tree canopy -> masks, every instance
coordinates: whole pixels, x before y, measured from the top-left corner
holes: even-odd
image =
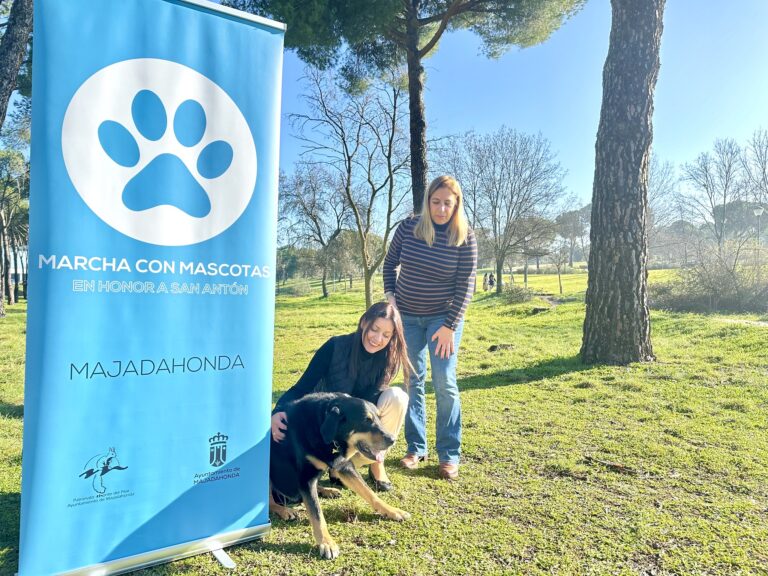
[[[435,50],[443,34],[448,30],[469,29],[481,38],[486,55],[496,57],[512,46],[529,47],[544,41],[584,4],[585,0],[369,0],[361,10],[361,3],[353,0],[226,0],[225,4],[250,12],[269,16],[287,23],[286,46],[295,50],[304,61],[321,68],[338,66],[349,88],[354,89],[360,81],[380,70],[403,63],[407,64],[410,113],[410,144],[414,210],[420,210],[427,179],[426,124],[423,100],[424,72],[421,62]]]
[[[403,61],[407,52],[407,34],[409,26],[414,25],[418,29],[419,57],[429,56],[446,30],[469,29],[483,39],[483,51],[487,56],[497,57],[513,46],[524,48],[543,42],[583,5],[586,0],[525,0],[514,2],[507,0],[369,0],[363,10],[357,0],[227,0],[225,4],[253,13],[266,14],[287,23],[286,47],[296,50],[301,59],[322,69],[340,63],[350,79],[360,79],[360,73],[368,74]],[[415,22],[409,24],[408,17],[414,18]]]

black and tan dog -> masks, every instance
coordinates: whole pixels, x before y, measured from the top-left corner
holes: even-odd
[[[301,502],[305,505],[321,557],[331,559],[338,556],[339,548],[329,534],[319,502],[318,493],[327,497],[337,497],[341,494],[337,490],[318,487],[318,480],[325,470],[332,469],[344,485],[365,499],[376,512],[390,519],[400,521],[410,518],[410,514],[386,504],[370,489],[349,460],[358,452],[371,460],[382,462],[386,451],[396,440],[382,428],[376,406],[369,402],[340,393],[314,393],[291,403],[285,408],[288,424],[285,438],[280,442],[271,441],[270,474],[271,491],[270,498],[270,510],[284,520],[295,519],[297,514],[287,506]]]

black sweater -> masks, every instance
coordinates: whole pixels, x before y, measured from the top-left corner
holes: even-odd
[[[333,337],[319,348],[296,384],[284,393],[277,402],[272,414],[284,411],[287,404],[308,394],[321,391],[330,392],[343,392],[376,403],[380,394],[388,385],[384,377],[387,348],[372,354],[366,351],[357,333]],[[354,345],[358,347],[358,370],[354,381],[349,375],[349,365]]]

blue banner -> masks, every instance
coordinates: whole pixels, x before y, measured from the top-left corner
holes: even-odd
[[[284,26],[198,0],[35,0],[35,23],[30,265],[19,575],[25,576],[95,570],[107,574],[185,556],[262,535],[268,530],[269,425],[272,371],[280,93]]]

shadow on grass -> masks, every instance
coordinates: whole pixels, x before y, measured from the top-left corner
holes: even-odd
[[[565,374],[575,373],[592,370],[603,366],[599,364],[586,365],[581,362],[579,354],[569,356],[555,357],[528,366],[468,377],[459,377],[458,384],[460,391],[486,389],[528,383],[556,377]],[[426,383],[425,392],[429,394],[435,393],[429,376]],[[285,391],[273,391],[272,398],[273,403],[277,402]]]
[[[310,556],[314,553],[316,558],[320,558],[317,554],[316,547],[312,544],[283,543],[283,544],[271,542],[263,539],[259,539],[238,545],[238,547],[255,552],[274,552],[283,555],[292,555],[304,557]],[[275,521],[273,525],[279,528],[281,521]],[[310,536],[309,541],[312,541]]]
[[[27,311],[25,307],[24,309],[17,307],[11,307],[7,305],[6,306],[5,311],[7,316],[18,315],[26,315]]]
[[[5,457],[5,462],[1,465],[6,466],[6,471],[10,467],[21,467],[22,463],[22,456],[20,452],[19,453]]]
[[[18,550],[16,547],[10,548],[4,548],[0,547],[0,575],[7,576],[14,576],[18,570]]]
[[[420,477],[429,478],[435,480],[439,480],[446,483],[450,481],[441,479],[439,472],[439,463],[436,452],[431,452],[428,461],[420,464],[418,468],[409,470],[401,470],[407,477]],[[465,456],[463,454],[461,459],[465,460]],[[401,482],[405,481],[405,477],[402,481]]]
[[[20,492],[0,492],[0,574],[14,574],[18,568],[19,517],[20,509]]]
[[[493,293],[477,297],[473,305],[482,307],[486,309],[493,309],[496,314],[503,316],[521,317],[534,315],[554,309],[559,305],[579,303],[584,303],[586,292],[569,293],[562,295],[558,293],[537,291],[532,294],[532,299],[520,302],[508,302],[505,295]],[[550,310],[541,310],[542,304]]]
[[[551,295],[553,299],[557,304],[580,303],[585,303],[585,298],[586,292],[581,292],[577,293],[573,293],[568,295],[563,295],[555,294]]]
[[[4,402],[0,402],[0,417],[22,419],[23,417],[24,409],[23,405],[8,404]]]
[[[470,390],[485,389],[534,382],[567,374],[593,370],[601,365],[586,365],[582,363],[579,354],[569,356],[555,357],[527,366],[464,378],[458,378],[459,390]],[[427,393],[433,392],[432,386],[428,382]]]

